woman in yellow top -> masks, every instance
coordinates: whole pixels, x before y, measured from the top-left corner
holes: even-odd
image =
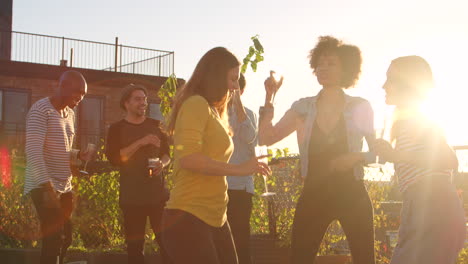
[[[180,88],[176,97],[168,127],[169,134],[173,135],[174,143],[174,169],[173,173],[174,187],[163,215],[163,239],[165,247],[170,257],[175,264],[198,263],[208,264],[227,263],[237,263],[237,257],[226,215],[228,201],[226,175],[250,175],[254,173],[260,173],[266,175],[272,173],[267,165],[254,158],[242,164],[229,164],[228,161],[233,151],[233,147],[226,112],[226,107],[232,92],[238,89],[239,69],[240,64],[236,57],[225,48],[217,47],[207,52],[201,59],[197,65],[192,76],[184,87]]]

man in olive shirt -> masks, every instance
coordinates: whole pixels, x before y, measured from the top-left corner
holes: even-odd
[[[127,244],[128,260],[130,264],[144,264],[144,240],[146,220],[149,216],[151,226],[156,235],[156,239],[159,245],[161,258],[163,263],[170,263],[159,236],[161,218],[165,203],[168,198],[168,193],[164,186],[164,179],[161,173],[162,169],[170,163],[167,138],[161,129],[159,121],[146,117],[147,101],[147,90],[142,86],[131,84],[124,89],[119,106],[127,112],[125,118],[111,125],[108,132],[106,148],[106,155],[111,163],[120,168],[120,194],[119,201],[124,217],[124,225]],[[148,165],[148,158],[160,158],[150,172]]]

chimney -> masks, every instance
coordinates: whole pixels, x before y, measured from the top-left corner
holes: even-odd
[[[11,60],[11,54],[12,32],[11,34],[12,28],[12,12],[13,0],[1,0],[0,3],[0,60]]]

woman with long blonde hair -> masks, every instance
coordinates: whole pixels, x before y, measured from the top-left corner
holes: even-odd
[[[395,147],[389,142],[379,138],[374,147],[377,154],[387,161],[395,163],[395,175],[398,179],[399,188],[403,195],[403,204],[398,242],[391,261],[392,264],[404,264],[408,263],[417,264],[454,264],[457,258],[459,250],[464,246],[466,231],[464,214],[461,202],[451,181],[452,172],[458,169],[458,160],[453,150],[449,147],[441,130],[420,111],[421,106],[429,90],[433,85],[433,78],[430,66],[423,58],[416,56],[405,56],[393,60],[387,72],[387,79],[383,87],[386,94],[386,104],[395,105],[394,122],[392,129],[392,139]]]

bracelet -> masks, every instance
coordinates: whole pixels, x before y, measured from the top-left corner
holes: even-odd
[[[269,107],[261,106],[259,109],[259,114],[263,114],[265,112],[272,112],[274,111],[274,107],[273,106]]]

